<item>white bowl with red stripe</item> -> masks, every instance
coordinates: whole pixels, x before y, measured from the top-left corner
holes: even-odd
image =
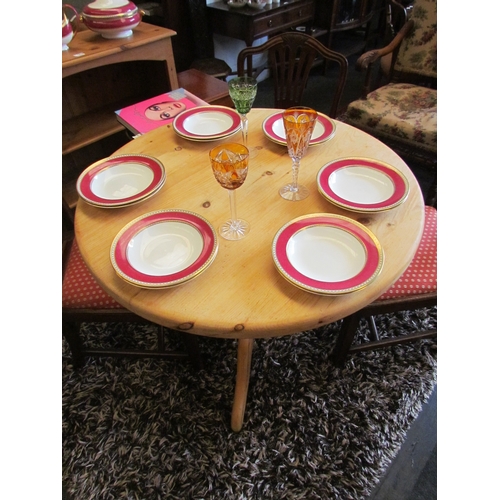
[[[68,4],[62,4],[62,50],[64,51],[69,49],[68,45],[74,37],[78,29],[78,22],[79,14],[76,9],[72,6]],[[70,9],[74,15],[74,16],[68,18],[65,13],[65,9]]]
[[[141,22],[142,17],[142,13],[134,3],[127,0],[96,0],[84,7],[82,14],[82,21],[89,29],[102,35],[104,38],[111,39],[123,38],[131,36],[134,28]]]

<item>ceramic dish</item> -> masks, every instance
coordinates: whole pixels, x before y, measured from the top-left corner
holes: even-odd
[[[405,201],[409,193],[408,181],[404,175],[395,168],[383,162],[367,158],[343,158],[324,165],[317,174],[317,183],[319,192],[331,203],[346,209],[358,212],[374,212],[392,209]]]
[[[143,12],[132,2],[125,0],[97,0],[84,7],[81,18],[83,23],[91,30],[96,32],[109,39],[123,38],[131,36],[135,27],[141,22]]]
[[[78,29],[78,22],[79,14],[77,10],[72,6],[68,4],[62,4],[62,50],[64,51],[69,49],[68,45],[74,37]],[[66,15],[65,9],[71,10],[70,19]]]
[[[77,191],[80,197],[92,205],[107,208],[118,208],[140,202],[156,194],[166,181],[166,174],[163,164],[158,160],[152,157],[144,155],[118,155],[101,160],[91,165],[81,173],[77,181]]]
[[[326,142],[334,136],[336,131],[336,126],[334,121],[327,116],[319,112],[312,137],[309,144],[312,146]],[[272,141],[282,145],[286,145],[286,138],[281,111],[270,116],[264,120],[262,127],[264,134]]]
[[[126,281],[137,286],[147,288],[167,288],[187,282],[198,276],[208,268],[215,258],[218,250],[218,240],[213,226],[204,218],[192,212],[181,210],[162,210],[149,213],[137,218],[125,226],[117,235],[112,244],[110,254],[112,264],[117,274]]]
[[[203,141],[209,141],[229,137],[241,129],[241,119],[238,113],[234,110],[230,108],[222,106],[200,106],[189,109],[181,113],[174,119],[173,128],[178,135],[188,140]]]
[[[247,3],[247,0],[228,0],[227,5],[231,8],[240,8],[244,7]]]
[[[265,1],[267,0],[250,0],[246,3],[249,7],[257,10],[261,10],[265,8],[267,2]]]
[[[322,295],[337,295],[353,292],[364,288],[376,278],[382,269],[384,257],[382,249],[378,241],[371,231],[356,221],[342,216],[324,213],[319,213],[299,217],[284,225],[277,233],[273,241],[272,252],[275,264],[282,277],[302,290]]]

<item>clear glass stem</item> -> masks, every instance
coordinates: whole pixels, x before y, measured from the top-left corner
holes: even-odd
[[[300,158],[292,156],[292,182],[283,186],[279,191],[279,194],[285,199],[289,201],[299,201],[304,199],[308,197],[309,193],[308,189],[303,185],[298,184],[298,178],[300,162]]]
[[[227,190],[229,195],[230,206],[231,212],[231,218],[219,227],[219,234],[224,238],[230,240],[239,240],[245,237],[250,230],[250,226],[248,222],[244,220],[237,218],[236,207],[235,190]]]
[[[291,191],[298,191],[298,178],[300,163],[300,159],[295,157],[292,158],[293,163],[292,168],[292,184]]]
[[[235,190],[227,190],[229,195],[230,206],[231,216],[231,220],[233,224],[237,221],[236,205],[236,201]]]
[[[243,140],[243,144],[246,146],[247,145],[248,125],[248,119],[246,115],[247,114],[240,114],[241,120],[241,127]]]

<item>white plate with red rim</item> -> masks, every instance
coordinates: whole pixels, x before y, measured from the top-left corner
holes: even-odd
[[[273,260],[280,274],[288,281],[303,290],[321,295],[339,295],[353,292],[368,286],[378,275],[383,267],[384,255],[381,246],[374,234],[366,227],[354,220],[338,215],[323,213],[300,216],[286,224],[276,233],[272,247]]]
[[[223,106],[198,106],[200,107],[191,108],[181,113],[174,119],[173,128],[177,134],[186,139],[197,141],[209,141],[224,138],[232,135],[241,129],[241,119],[239,114],[233,109]]]
[[[336,126],[334,121],[327,116],[319,112],[318,115],[311,139],[309,145],[313,146],[319,144],[326,142],[334,136],[336,131]],[[273,142],[286,146],[286,136],[282,116],[282,112],[278,112],[265,119],[262,125],[263,132]]]
[[[84,170],[80,175],[77,181],[77,191],[81,198],[91,205],[107,208],[119,208],[143,201],[156,194],[166,181],[166,173],[163,164],[155,158],[145,155],[133,154],[135,155],[117,155],[96,162]]]
[[[152,212],[137,218],[125,226],[117,235],[112,244],[110,254],[112,264],[117,274],[127,282],[143,288],[166,288],[176,286],[191,280],[206,270],[214,260],[218,250],[218,240],[213,226],[202,216],[189,211],[171,209]]]
[[[406,177],[398,170],[392,166],[381,161],[368,158],[343,158],[331,162],[323,166],[317,174],[317,183],[319,192],[329,201],[335,205],[355,212],[373,212],[389,210],[401,204],[407,199],[409,192],[409,186]]]

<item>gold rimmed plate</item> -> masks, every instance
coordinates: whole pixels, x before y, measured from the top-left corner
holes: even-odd
[[[337,295],[349,293],[362,289],[374,281],[382,269],[384,258],[382,248],[374,234],[363,225],[349,218],[338,215],[323,213],[317,213],[296,218],[284,225],[275,236],[272,247],[273,260],[280,274],[288,281],[302,290],[321,295]]]
[[[233,109],[223,106],[199,106],[185,111],[180,114],[174,119],[173,126],[175,132],[180,136],[188,140],[201,141],[209,141],[229,137],[241,129],[241,119],[239,114]]]
[[[145,288],[166,288],[176,286],[189,281],[198,276],[208,268],[214,260],[218,250],[218,240],[213,226],[204,218],[192,212],[172,209],[152,212],[135,219],[125,226],[116,236],[111,246],[110,255],[112,264],[117,274],[128,283]]]
[[[118,208],[141,202],[157,193],[165,182],[166,178],[165,168],[161,162],[155,158],[145,155],[134,154],[136,155],[119,155],[103,159],[91,165],[81,173],[77,181],[77,191],[80,197],[91,205],[106,208]]]
[[[263,132],[272,142],[286,146],[286,138],[282,116],[283,112],[278,112],[265,119],[262,125]],[[327,116],[318,112],[318,116],[309,145],[311,146],[323,143],[334,137],[336,130],[335,122]]]
[[[343,158],[328,163],[320,169],[317,175],[318,192],[334,205],[356,212],[373,212],[389,210],[401,204],[407,199],[409,192],[409,185],[407,179],[400,171],[388,164],[380,161],[368,158]]]

